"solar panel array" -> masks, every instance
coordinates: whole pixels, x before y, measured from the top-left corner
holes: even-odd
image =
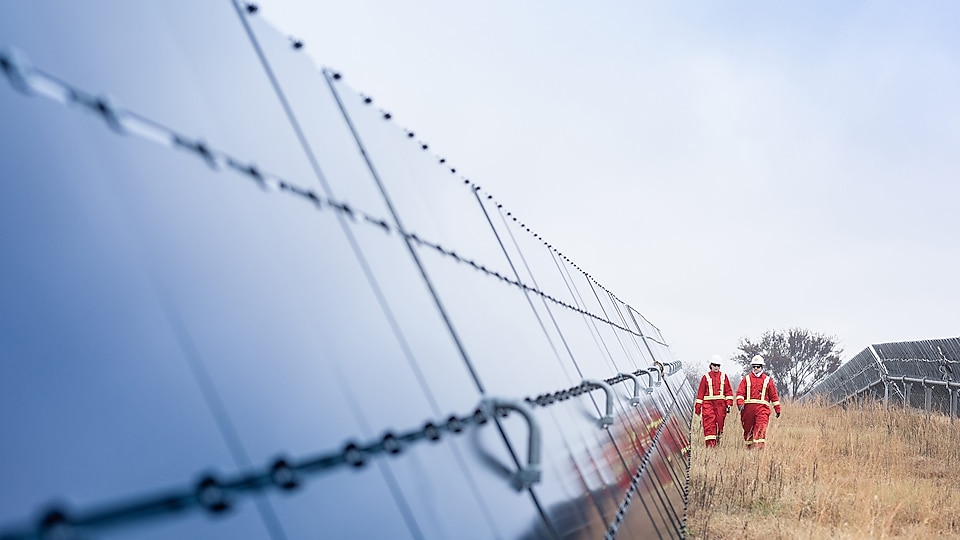
[[[0,250],[0,414],[4,459],[0,460],[0,538],[638,538],[683,536],[693,393],[660,330],[447,160],[332,71],[315,66],[301,44],[270,27],[254,5],[223,1],[75,2],[6,2],[0,9],[0,173]]]
[[[951,419],[957,416],[957,391],[960,387],[960,338],[948,338],[906,342],[897,342],[871,345],[856,355],[816,386],[807,396],[812,397],[821,396],[834,403],[840,403],[854,399],[866,397],[896,402],[909,406],[950,415]]]

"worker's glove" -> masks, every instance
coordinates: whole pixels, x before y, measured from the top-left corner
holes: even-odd
[[[726,413],[729,413],[730,411],[730,406],[727,406],[726,409]]]
[[[780,419],[781,414],[780,412],[776,412],[776,418]]]
[[[744,408],[744,406],[743,405],[739,405],[738,408],[739,411],[742,412]]]

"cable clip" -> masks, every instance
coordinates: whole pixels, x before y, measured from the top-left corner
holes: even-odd
[[[541,437],[539,425],[529,407],[519,401],[496,398],[485,398],[480,405],[480,410],[490,418],[495,418],[497,413],[506,410],[512,410],[518,412],[526,419],[529,431],[528,448],[528,458],[526,467],[521,467],[515,474],[512,480],[513,487],[518,491],[526,490],[541,480]]]
[[[634,386],[634,392],[633,397],[630,398],[629,404],[632,406],[638,406],[641,400],[639,396],[640,392],[640,385],[639,380],[636,375],[629,373],[619,373],[618,375],[626,380],[628,378],[633,380]]]
[[[591,386],[603,389],[606,397],[605,413],[606,414],[599,419],[599,426],[602,428],[606,428],[614,423],[613,414],[613,409],[614,393],[610,385],[603,381],[588,379],[582,381],[581,386],[585,388],[592,389]]]
[[[644,391],[648,394],[652,394],[654,390],[654,386],[652,374],[649,370],[641,369],[634,372],[635,375],[647,375],[647,386]],[[658,379],[657,385],[659,385],[659,381]]]

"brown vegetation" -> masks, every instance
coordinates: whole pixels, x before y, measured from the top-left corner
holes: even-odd
[[[694,418],[687,526],[690,539],[775,539],[960,538],[960,420],[952,424],[946,417],[869,402],[844,408],[828,407],[822,404],[785,402],[781,419],[771,418],[764,451],[746,451],[736,410],[728,416],[720,448],[705,449],[698,417]]]

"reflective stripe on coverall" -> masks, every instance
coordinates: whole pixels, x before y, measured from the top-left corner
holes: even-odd
[[[695,405],[695,414],[702,414],[702,422],[706,447],[716,447],[722,433],[725,421],[727,407],[733,404],[732,387],[728,377],[720,371],[715,372],[710,371],[701,378]]]
[[[738,386],[736,399],[738,407],[743,404],[744,409],[740,412],[743,429],[743,437],[748,448],[764,448],[766,431],[769,420],[771,405],[778,414],[781,410],[781,406],[773,379],[764,373],[758,376],[750,372],[743,378]]]

